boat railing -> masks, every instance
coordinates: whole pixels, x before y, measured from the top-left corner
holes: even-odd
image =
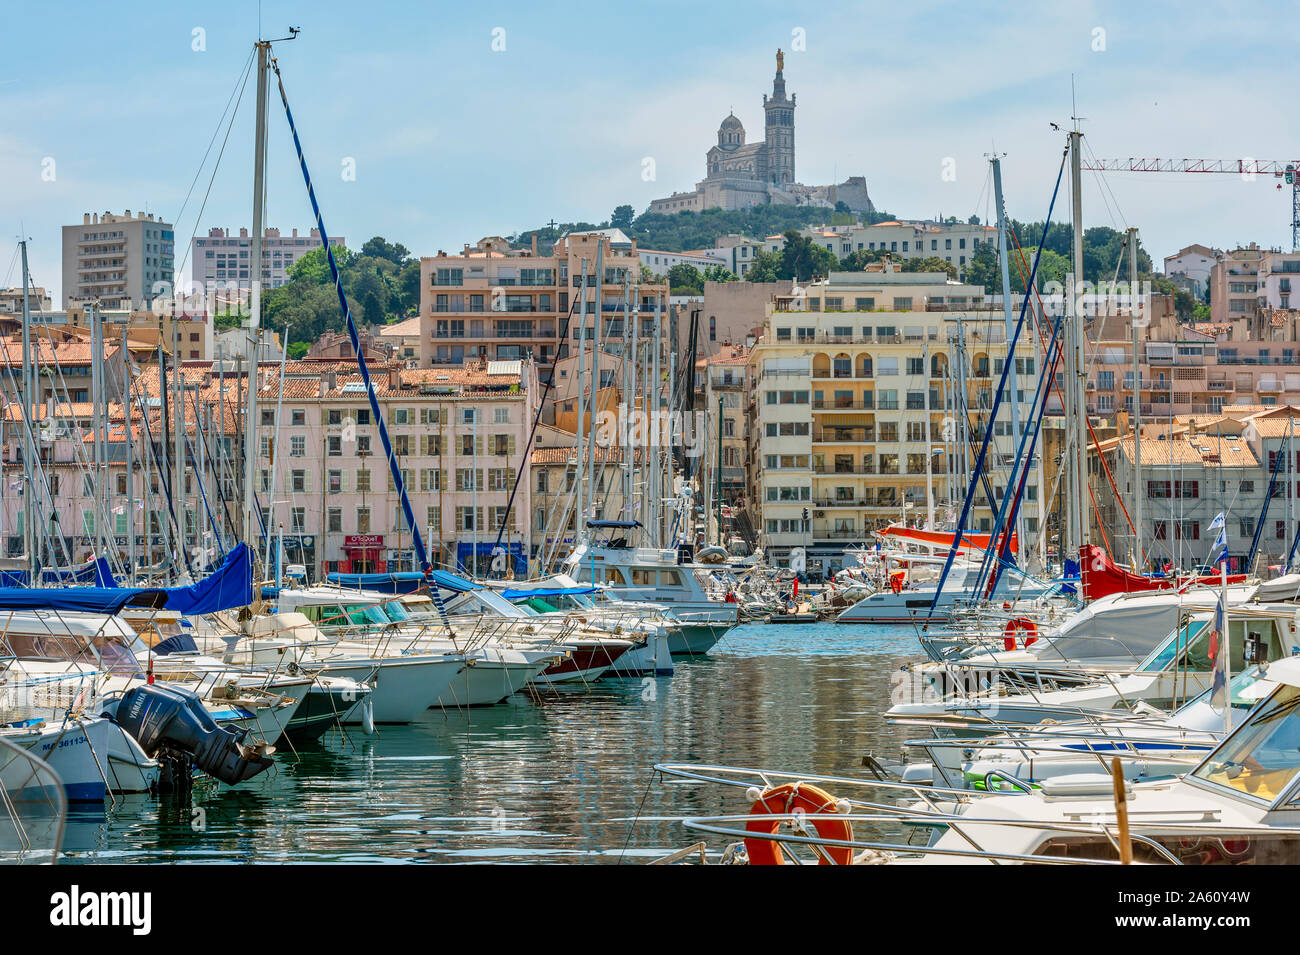
[[[64,784],[58,773],[45,761],[21,746],[0,737],[0,862],[11,864],[52,864],[57,862],[64,836],[68,806]]]
[[[755,839],[808,847],[831,862],[825,848],[839,848],[907,856],[932,855],[1041,864],[1120,865],[1118,849],[1114,860],[1009,852],[983,845],[970,833],[971,827],[1021,829],[1064,835],[1100,835],[1117,847],[1115,828],[1105,822],[1062,821],[973,815],[941,809],[942,802],[973,810],[984,800],[1011,795],[950,788],[921,783],[711,765],[656,764],[656,773],[686,780],[745,789],[747,798],[757,800],[764,791],[789,782],[911,794],[924,808],[851,796],[839,799],[836,813],[775,813],[763,816],[766,822],[786,822],[794,832],[754,832],[746,827],[755,819],[751,813],[672,817],[657,816],[644,821],[677,821],[693,831],[745,840]],[[874,829],[883,824],[944,828],[957,834],[969,848],[851,839],[841,840],[810,834],[810,826],[821,820],[870,825]],[[1174,810],[1155,814],[1160,818],[1145,819],[1141,814],[1130,814],[1129,834],[1132,841],[1150,848],[1159,858],[1175,865],[1182,862],[1152,836],[1135,830],[1167,831],[1172,819],[1178,830],[1203,830],[1221,838],[1224,831],[1218,824],[1199,826],[1194,820],[1206,818],[1203,810]]]

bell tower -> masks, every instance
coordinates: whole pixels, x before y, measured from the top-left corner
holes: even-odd
[[[795,96],[787,98],[783,70],[784,54],[779,48],[776,54],[776,69],[771,96],[764,94],[763,103],[765,112],[766,180],[771,184],[786,185],[795,182],[794,125]]]

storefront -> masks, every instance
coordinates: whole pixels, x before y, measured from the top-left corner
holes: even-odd
[[[387,562],[384,558],[384,535],[349,535],[344,538],[343,549],[346,558],[340,562],[339,570],[343,573],[383,573],[388,571]]]
[[[460,541],[457,545],[456,565],[458,571],[475,576],[503,576],[509,560],[513,560],[515,578],[527,577],[527,559],[523,551],[522,541],[513,541],[506,545],[498,545],[493,541],[479,541],[476,546],[473,542]],[[498,547],[505,560],[496,561]]]

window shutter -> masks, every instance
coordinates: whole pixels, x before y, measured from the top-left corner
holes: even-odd
[[[515,435],[508,435],[508,454],[513,457],[517,451],[517,443]]]

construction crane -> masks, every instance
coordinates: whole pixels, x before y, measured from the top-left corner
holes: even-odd
[[[1291,226],[1293,250],[1300,251],[1300,177],[1297,172],[1300,161],[1274,161],[1245,158],[1230,160],[1137,158],[1119,159],[1090,159],[1085,157],[1081,159],[1082,169],[1103,172],[1163,172],[1217,174],[1234,174],[1244,177],[1272,177],[1278,180],[1277,187],[1281,191],[1284,183],[1291,188],[1292,196]]]

